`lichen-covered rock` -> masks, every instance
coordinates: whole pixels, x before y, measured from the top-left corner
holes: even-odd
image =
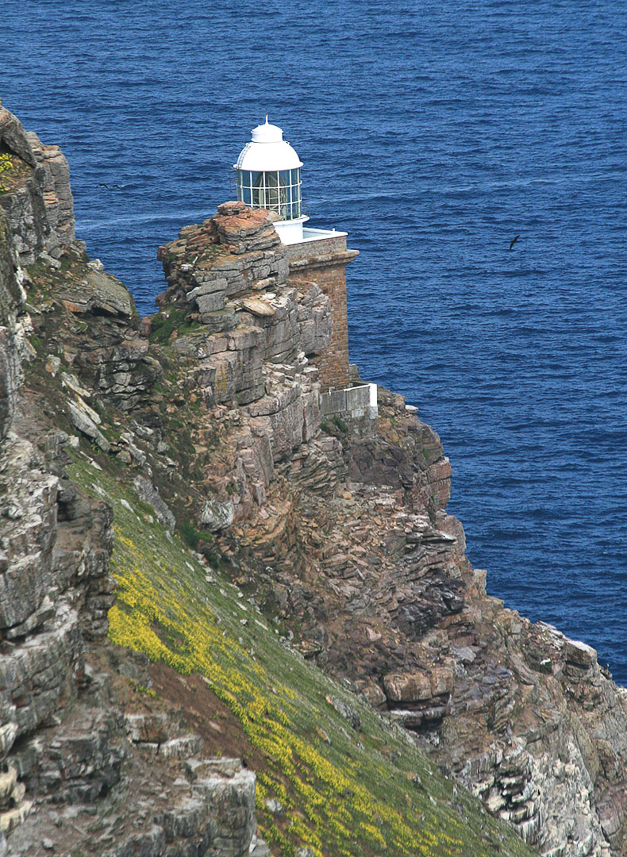
[[[141,500],[149,504],[154,508],[157,518],[168,528],[173,529],[176,523],[174,515],[159,495],[157,488],[150,483],[145,477],[138,475],[135,479],[133,484],[136,491]]]
[[[182,228],[177,240],[159,248],[158,257],[163,263],[169,289],[159,300],[165,304],[180,301],[199,313],[201,321],[211,321],[211,314],[222,309],[227,299],[236,297],[256,288],[261,282],[265,288],[282,286],[286,281],[289,270],[287,254],[272,224],[270,213],[264,210],[252,210],[240,203],[228,203],[218,207],[218,214],[201,224]]]
[[[0,477],[0,531],[3,557],[0,568],[0,628],[4,629],[21,624],[38,609],[44,596],[52,584],[51,565],[56,522],[57,478],[37,468],[37,458],[30,444],[12,435],[5,441],[2,459],[3,465]]]
[[[212,818],[212,845],[216,853],[228,857],[238,857],[246,853],[256,829],[256,822],[254,814],[255,800],[255,776],[253,772],[245,769],[239,763],[236,769],[225,767],[221,759],[212,768],[205,777],[199,777],[193,782],[192,793],[202,798],[206,803]]]
[[[37,163],[42,165],[45,169],[43,191],[46,218],[51,228],[51,234],[56,237],[59,245],[66,245],[72,243],[75,237],[74,224],[73,198],[70,183],[70,175],[69,164],[57,145],[43,145],[36,135],[31,132],[27,135]],[[47,248],[48,252],[55,249],[54,245],[49,240]]]
[[[200,516],[200,523],[207,529],[213,532],[219,531],[227,528],[233,523],[234,517],[234,506],[232,501],[221,502],[217,500],[207,500]]]
[[[96,443],[104,452],[108,452],[110,448],[110,444],[99,430],[93,417],[93,412],[89,414],[84,403],[69,400],[67,404],[68,413],[70,420],[75,427],[81,432]]]
[[[8,220],[0,209],[0,441],[6,436],[12,421],[15,410],[20,376],[20,346],[16,329],[18,317],[22,314],[25,301],[25,295],[18,278],[20,273],[15,252],[13,248]]]
[[[44,249],[51,258],[58,256],[62,247],[74,241],[74,225],[73,202],[69,178],[69,165],[57,146],[44,146],[35,134],[26,132],[18,119],[0,105],[0,141],[14,156],[21,180],[10,192],[0,196],[0,208],[4,209],[11,229],[12,243],[22,265],[32,265]],[[17,161],[25,165],[26,169],[19,172]]]
[[[88,382],[92,389],[112,400],[121,410],[126,411],[145,404],[149,397],[153,386],[161,376],[162,370],[157,360],[148,353],[149,346],[145,339],[140,338],[133,329],[117,323],[104,323],[96,340],[89,343],[89,347],[76,354],[75,363],[82,371],[84,379]]]
[[[99,312],[112,316],[117,316],[130,320],[135,312],[134,302],[128,291],[117,278],[109,274],[96,270],[90,270],[80,282],[63,287],[57,295],[71,311],[79,314]]]
[[[0,139],[5,145],[19,156],[24,161],[32,167],[35,165],[35,158],[25,130],[18,118],[11,113],[6,109],[0,106]]]

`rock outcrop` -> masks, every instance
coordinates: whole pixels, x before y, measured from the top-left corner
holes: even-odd
[[[267,335],[269,312],[261,304],[296,300],[284,275],[263,214],[229,204],[201,227],[185,227],[178,240],[160,251],[170,287],[162,301],[185,301],[203,328],[211,312],[241,314],[221,354],[251,346],[242,362],[265,383],[265,389],[231,369],[214,367],[201,396],[208,421],[222,425],[229,452],[221,486],[228,486],[234,511],[232,525],[213,528],[220,553],[238,562],[240,579],[246,579],[265,600],[266,609],[294,622],[302,652],[337,674],[350,678],[370,701],[416,735],[416,740],[484,801],[491,811],[516,826],[524,839],[551,855],[621,854],[625,840],[624,781],[627,715],[625,693],[600,671],[593,653],[541,623],[533,625],[485,594],[485,574],[469,567],[462,525],[446,513],[451,471],[437,435],[406,410],[402,397],[379,390],[379,437],[362,440],[339,422],[324,425],[316,408],[315,370],[297,358],[325,347],[324,337],[311,347],[306,327],[283,326],[279,349]],[[265,342],[250,339],[251,313],[253,324],[266,332]],[[180,335],[169,346],[191,354],[186,338]],[[221,304],[194,305],[194,300],[205,293]],[[314,287],[300,299],[301,306],[318,297]],[[203,333],[205,343],[220,341],[221,332]],[[270,286],[256,278],[270,275],[273,295],[262,294]],[[264,252],[271,271],[256,268]],[[224,414],[215,407],[222,403],[232,408]],[[226,379],[215,396],[219,377]]]
[[[268,214],[230,202],[159,250],[168,283],[155,317],[139,320],[128,291],[75,241],[67,163],[56,147],[45,147],[5,110],[0,109],[0,151],[9,154],[12,167],[0,205],[0,732],[0,827],[16,853],[70,853],[70,846],[105,855],[245,854],[253,842],[255,776],[236,760],[205,758],[200,737],[184,728],[170,706],[134,691],[151,687],[146,660],[106,645],[107,613],[115,597],[109,566],[113,536],[110,505],[80,490],[68,477],[69,450],[130,485],[148,518],[178,531],[202,556],[225,565],[250,597],[277,621],[304,657],[345,680],[505,822],[548,857],[598,857],[623,854],[627,845],[627,695],[598,664],[593,650],[543,623],[533,624],[485,593],[485,573],[469,566],[462,525],[446,512],[452,470],[437,435],[406,408],[403,398],[380,388],[378,435],[363,438],[341,419],[322,420],[316,359],[331,342],[330,302],[317,285],[290,280],[289,262]],[[333,695],[328,703],[354,731],[361,727],[357,710]]]
[[[11,183],[10,193],[0,194],[0,206],[4,211],[11,229],[12,243],[22,265],[30,265],[43,254],[57,260],[64,246],[74,242],[73,199],[70,184],[68,163],[58,147],[43,145],[35,133],[26,133],[18,119],[0,104],[0,153],[8,154],[12,163],[11,174],[19,180]],[[3,173],[3,183],[9,184],[10,177]]]
[[[118,673],[135,674],[150,686],[145,660],[115,655],[106,642],[109,609],[114,601],[114,582],[108,571],[113,539],[111,507],[82,493],[66,474],[71,436],[53,428],[22,388],[23,361],[36,361],[36,352],[27,340],[32,331],[24,287],[33,284],[23,266],[56,273],[62,252],[76,263],[84,249],[73,241],[72,201],[67,163],[57,148],[44,146],[7,111],[0,108],[0,147],[15,160],[10,191],[0,196],[0,854],[91,853],[113,855],[247,854],[255,832],[255,775],[235,759],[203,758],[200,736],[182,735],[178,714],[153,702],[154,713],[129,713],[129,681]],[[119,403],[122,408],[140,400],[146,376],[155,381],[156,368],[140,364],[147,346],[127,343],[124,333],[131,330],[134,310],[130,295],[112,278],[84,266],[83,277],[66,283],[80,295],[80,302],[69,301],[69,312],[81,315],[98,307],[106,314],[111,344],[98,343],[91,365],[108,396],[118,396],[116,370],[128,379]],[[91,395],[73,374],[61,373],[69,422],[104,449],[111,448],[98,428],[101,418],[85,401]],[[43,373],[56,377],[61,359],[50,355]],[[158,506],[158,494],[147,492],[140,476],[137,488],[148,501]],[[173,526],[173,519],[163,503],[158,512]],[[67,308],[67,293],[54,296]]]
[[[12,244],[8,221],[4,214],[0,212],[0,441],[5,437],[10,427],[16,407],[20,365],[20,351],[23,341],[20,336],[20,324],[25,319],[24,306],[26,296],[20,282],[20,270]]]

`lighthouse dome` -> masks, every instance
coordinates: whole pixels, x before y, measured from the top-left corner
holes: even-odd
[[[274,225],[284,242],[302,240],[302,223],[309,218],[301,214],[301,169],[303,165],[296,152],[288,142],[283,140],[283,129],[269,123],[266,116],[266,122],[253,129],[251,141],[242,150],[234,167],[237,175],[237,198],[250,207],[267,209],[279,215],[279,221]]]
[[[266,117],[266,122],[258,126],[252,130],[252,139],[241,152],[235,165],[235,169],[260,172],[298,169],[303,165],[294,149],[288,142],[283,140],[283,130],[277,126],[269,123]]]

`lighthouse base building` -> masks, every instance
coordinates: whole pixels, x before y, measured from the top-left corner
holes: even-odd
[[[304,241],[291,244],[287,247],[290,266],[289,281],[306,287],[307,283],[314,282],[328,295],[331,304],[332,322],[332,342],[317,360],[317,365],[320,371],[320,383],[324,392],[349,386],[349,362],[346,270],[347,264],[358,255],[358,251],[347,249],[347,233],[313,229],[304,229]]]
[[[290,145],[282,139],[282,130],[267,123],[253,130],[253,139],[243,150],[236,165],[239,200],[219,205],[217,214],[201,223],[182,227],[177,239],[158,249],[169,288],[156,299],[160,306],[183,308],[192,328],[185,333],[178,332],[172,347],[199,362],[202,399],[207,407],[235,404],[250,407],[250,417],[273,424],[273,454],[279,458],[325,423],[347,428],[356,436],[371,436],[377,429],[377,386],[350,382],[348,343],[346,265],[359,254],[346,246],[347,233],[310,227],[301,207],[300,160]]]
[[[264,208],[276,213],[275,229],[286,248],[289,261],[289,282],[303,289],[314,282],[329,297],[332,317],[331,344],[313,361],[319,370],[322,395],[321,407],[325,414],[350,416],[352,412],[376,416],[376,385],[363,385],[363,389],[351,387],[349,372],[346,265],[358,255],[358,251],[347,248],[347,233],[310,227],[305,225],[309,219],[302,211],[301,176],[302,163],[293,147],[283,139],[283,132],[279,127],[269,124],[266,117],[266,123],[252,130],[252,140],[244,147],[234,167],[237,174],[238,199],[252,208]]]

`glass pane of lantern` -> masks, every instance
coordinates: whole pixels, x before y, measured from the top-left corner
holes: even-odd
[[[277,210],[279,206],[279,194],[277,184],[277,178],[276,173],[272,174],[266,174],[266,180],[270,179],[270,184],[266,189],[266,206],[271,209]]]
[[[264,179],[264,174],[261,172],[252,172],[251,176],[253,185],[252,196],[252,203],[253,207],[265,207]]]
[[[288,206],[289,198],[288,193],[288,189],[283,183],[279,189],[279,211],[283,219],[290,219],[290,212]]]

